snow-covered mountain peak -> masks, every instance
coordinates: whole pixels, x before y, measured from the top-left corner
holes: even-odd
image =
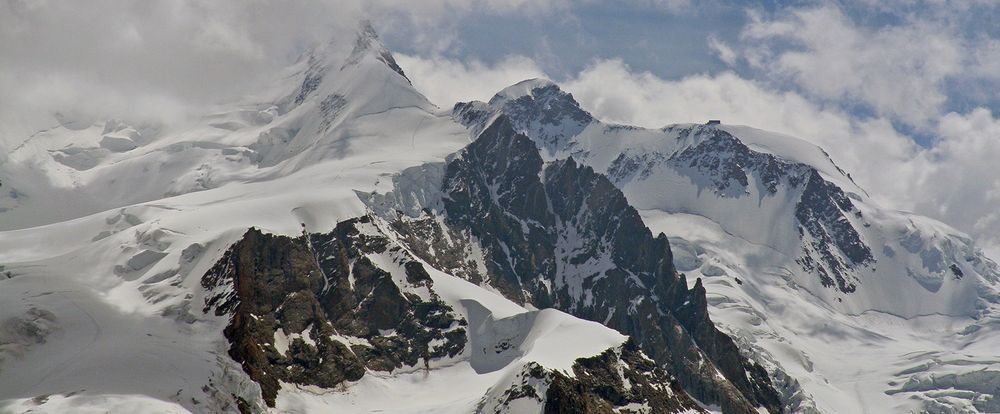
[[[392,54],[379,37],[371,22],[367,20],[363,20],[359,26],[353,50],[344,65],[355,64],[367,56],[370,56],[381,62],[398,74],[409,81],[402,69],[395,60]]]
[[[293,97],[294,104],[300,104],[308,98],[325,83],[336,83],[340,89],[350,85],[382,82],[387,89],[405,85],[404,89],[412,89],[410,82],[390,51],[383,43],[371,23],[367,20],[361,22],[352,40],[335,38],[310,50],[298,64],[297,72],[291,78],[301,80],[301,84]],[[329,78],[347,78],[340,81],[331,82]]]
[[[0,165],[0,177],[5,191],[0,194],[0,228],[21,228],[41,225],[144,202],[217,188],[233,182],[260,181],[286,176],[295,171],[329,161],[361,156],[374,158],[365,162],[392,159],[397,145],[410,146],[415,165],[424,160],[423,154],[445,155],[468,142],[460,126],[454,124],[410,84],[370,25],[363,25],[356,36],[336,38],[313,49],[277,76],[273,84],[244,98],[214,107],[211,112],[181,123],[151,126],[120,121],[113,113],[108,120],[68,121],[22,138]],[[424,146],[427,151],[412,151],[431,130],[439,137]],[[411,125],[405,134],[397,133],[401,125]]]
[[[553,87],[559,89],[558,85],[550,80],[542,78],[532,78],[517,83],[507,87],[494,95],[489,102],[490,105],[497,105],[526,96],[533,96],[536,90],[542,90]]]
[[[805,164],[815,169],[822,174],[824,178],[834,182],[846,191],[863,193],[867,199],[867,192],[856,184],[851,176],[837,165],[825,150],[817,145],[802,139],[792,136],[742,125],[721,124],[716,127],[729,133],[753,151],[773,155],[788,162]]]
[[[456,104],[453,110],[456,120],[473,129],[475,134],[480,132],[500,114],[507,114],[517,130],[524,131],[531,131],[531,136],[545,155],[552,156],[566,146],[571,138],[579,134],[594,121],[593,115],[582,109],[572,95],[563,91],[553,82],[543,79],[529,79],[506,88],[495,95],[488,103],[474,102]]]
[[[594,147],[615,148],[623,145],[610,142],[616,139],[593,138],[594,135],[620,135],[613,132],[628,132],[624,135],[644,135],[642,142],[629,142],[625,145],[641,144],[645,147],[655,146],[662,152],[679,152],[713,138],[724,138],[732,144],[745,147],[746,151],[774,156],[780,162],[810,166],[851,193],[864,193],[842,169],[838,167],[822,148],[801,139],[745,126],[724,124],[670,124],[657,131],[626,125],[608,124],[596,119],[571,96],[551,80],[535,78],[522,81],[500,91],[487,103],[476,101],[456,104],[453,112],[457,120],[478,133],[502,113],[508,115],[517,129],[528,134],[548,156],[558,158],[580,152],[587,152],[590,158],[601,157],[595,153]],[[609,158],[601,162],[612,162]]]

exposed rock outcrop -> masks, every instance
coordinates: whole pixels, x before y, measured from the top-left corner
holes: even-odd
[[[312,234],[294,238],[264,234],[255,228],[248,231],[202,279],[203,287],[214,293],[206,300],[205,311],[232,318],[224,333],[231,344],[229,353],[261,387],[265,402],[273,407],[281,381],[330,388],[347,381],[359,380],[367,370],[386,371],[427,363],[431,359],[453,357],[462,352],[466,343],[465,320],[456,315],[451,307],[438,299],[425,269],[376,231],[369,216],[340,223],[330,234]],[[375,257],[388,260],[403,268],[403,275],[390,273],[375,263]]]

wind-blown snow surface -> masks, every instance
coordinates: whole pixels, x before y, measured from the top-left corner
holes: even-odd
[[[996,264],[984,257],[969,237],[938,221],[881,207],[819,148],[799,139],[743,126],[681,124],[654,130],[602,123],[578,107],[572,97],[545,80],[528,80],[501,91],[491,101],[456,104],[455,119],[477,131],[503,113],[511,117],[517,128],[533,139],[549,160],[571,157],[610,176],[653,231],[670,235],[677,270],[704,279],[713,319],[742,342],[742,348],[770,368],[793,410],[809,412],[1000,412],[1000,359],[994,351],[1000,347],[1000,274]],[[843,275],[843,282],[825,281],[822,276]]]

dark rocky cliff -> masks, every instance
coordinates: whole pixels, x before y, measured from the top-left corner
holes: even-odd
[[[261,387],[265,402],[273,407],[281,381],[329,388],[362,378],[366,370],[389,371],[406,366],[418,366],[436,358],[454,357],[463,351],[467,338],[465,332],[466,321],[455,314],[452,308],[437,298],[430,278],[421,264],[410,259],[384,237],[359,230],[359,226],[372,228],[370,216],[340,223],[330,234],[315,234],[294,238],[264,234],[254,228],[248,231],[202,279],[203,287],[218,294],[208,298],[204,309],[232,318],[224,333],[231,344],[229,353]],[[393,275],[374,264],[366,255],[384,253],[394,256],[405,269],[405,281],[394,281]],[[426,300],[412,292],[417,289],[427,289],[430,299]],[[279,337],[288,337],[287,349],[279,349]],[[352,338],[350,347],[334,337]]]
[[[569,159],[544,164],[532,140],[516,132],[511,123],[502,115],[471,144],[446,164],[443,186],[444,229],[438,219],[399,217],[393,226],[410,240],[422,240],[410,246],[416,254],[447,271],[490,284],[510,298],[539,308],[554,307],[579,317],[599,322],[633,337],[642,349],[677,377],[684,389],[700,400],[721,405],[727,412],[752,413],[758,405],[780,413],[780,403],[764,370],[741,356],[730,338],[715,328],[708,316],[704,292],[699,283],[690,290],[684,276],[676,272],[666,235],[653,236],[620,191],[605,177]],[[441,259],[461,256],[469,250],[468,243],[481,247],[483,259],[480,266],[471,266],[468,261]],[[465,235],[465,241],[456,241],[455,235]]]

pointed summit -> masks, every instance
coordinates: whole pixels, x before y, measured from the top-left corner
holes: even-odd
[[[329,108],[339,107],[340,98],[330,98],[331,94],[342,95],[370,94],[369,98],[386,94],[375,91],[391,84],[397,92],[385,96],[394,96],[400,93],[407,96],[420,95],[413,89],[412,84],[387,47],[383,44],[371,22],[366,20],[360,23],[357,30],[346,34],[342,32],[335,33],[329,40],[308,51],[296,65],[301,82],[288,101],[288,107],[297,106],[317,95],[320,102],[325,99],[333,99],[325,105]],[[425,97],[421,96],[412,101],[413,105],[422,106],[430,106]]]
[[[395,72],[409,80],[402,69],[397,63],[389,50],[382,42],[372,24],[370,20],[363,20],[360,25],[355,42],[355,46],[343,67],[359,63],[366,55],[371,55],[386,65]]]

